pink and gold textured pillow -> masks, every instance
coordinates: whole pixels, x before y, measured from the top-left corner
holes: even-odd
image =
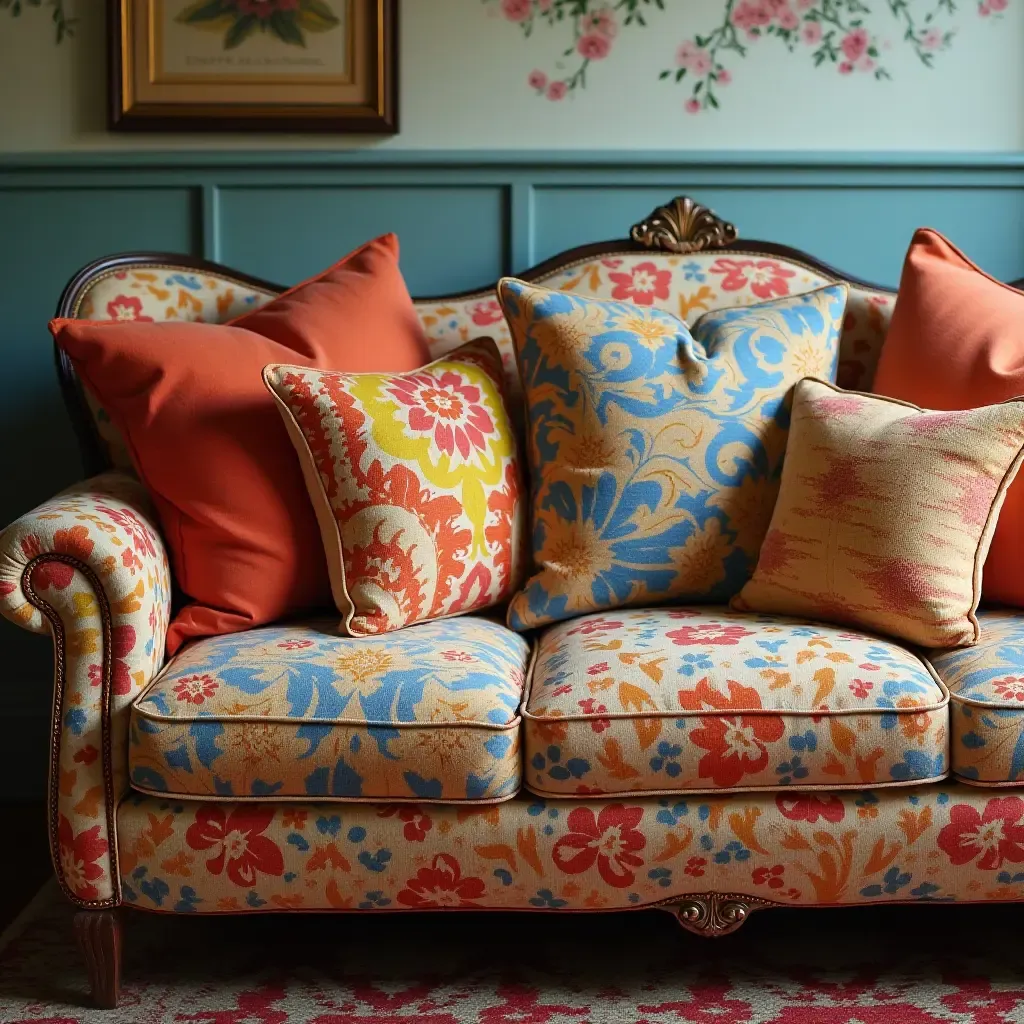
[[[740,610],[794,615],[870,628],[933,649],[976,644],[980,631],[975,613],[980,599],[982,569],[1003,500],[1024,456],[1024,400],[963,411],[934,413],[896,400],[845,391],[809,377],[797,384],[779,496],[754,574],[732,604]]]
[[[343,617],[342,628],[351,635],[378,634],[427,620],[476,611],[506,600],[521,582],[525,505],[515,436],[503,401],[502,362],[493,341],[482,338],[421,369],[403,374],[354,374],[277,364],[266,366],[263,379],[276,400],[302,465],[327,553],[333,596]]]

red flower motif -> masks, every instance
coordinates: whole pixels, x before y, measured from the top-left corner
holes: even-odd
[[[142,315],[142,300],[136,296],[118,295],[107,304],[107,312],[109,319],[117,321],[127,321],[152,322],[154,318]]]
[[[126,658],[135,647],[137,638],[135,627],[128,625],[123,625],[112,628],[111,635],[112,689],[114,694],[123,696],[131,692],[133,682]]]
[[[1001,679],[993,680],[992,684],[995,690],[1003,699],[1024,702],[1024,677],[1020,677],[1009,676]]]
[[[97,748],[90,744],[83,747],[75,754],[73,759],[76,763],[80,763],[88,766],[94,763],[99,755]]]
[[[700,877],[704,875],[707,862],[706,858],[691,856],[688,860],[684,868],[684,874],[693,877]]]
[[[670,296],[671,270],[659,270],[653,262],[648,261],[638,264],[626,273],[610,273],[609,278],[615,286],[612,293],[612,298],[618,300],[631,300],[640,305],[652,305],[656,299],[665,300]]]
[[[473,449],[483,452],[487,450],[486,435],[496,432],[489,412],[481,405],[481,394],[479,388],[467,382],[455,372],[445,371],[438,376],[428,372],[421,371],[400,377],[388,390],[391,395],[408,408],[407,424],[414,431],[433,434],[434,441],[440,451],[450,456],[458,450],[463,458],[469,458]]]
[[[581,56],[587,60],[601,60],[608,56],[611,48],[611,39],[606,35],[599,32],[591,32],[580,37],[577,43],[577,50]]]
[[[279,877],[285,869],[281,852],[273,842],[262,834],[272,821],[274,814],[273,808],[252,804],[238,805],[229,815],[220,806],[203,806],[196,813],[195,820],[186,832],[185,839],[190,848],[197,850],[213,850],[213,856],[205,863],[211,874],[220,875],[226,869],[227,877],[237,885],[247,887],[254,885],[258,872]]]
[[[191,704],[200,705],[206,700],[212,698],[220,685],[212,676],[203,674],[185,677],[173,689],[179,702],[183,701]]]
[[[710,273],[724,275],[721,283],[722,291],[739,291],[749,284],[751,292],[757,297],[765,300],[774,297],[781,297],[789,294],[789,286],[788,279],[795,277],[795,271],[789,269],[772,260],[740,260],[720,257],[710,268]]]
[[[87,528],[81,525],[55,531],[50,551],[64,554],[83,562],[88,560],[94,548],[94,542],[89,537]],[[32,570],[32,583],[36,589],[44,589],[51,586],[59,590],[65,589],[72,581],[75,570],[73,566],[62,562],[45,560],[38,563]],[[29,558],[35,558],[44,554],[41,540],[33,534],[24,538],[22,542],[23,553]]]
[[[820,817],[834,824],[842,821],[845,815],[845,806],[838,796],[820,796],[813,794],[787,795],[778,794],[775,799],[777,807],[784,817],[796,821],[817,822]]]
[[[308,648],[314,646],[314,641],[310,640],[303,640],[294,639],[282,641],[276,647],[287,650],[296,650]]]
[[[476,303],[469,307],[472,322],[480,326],[487,326],[501,321],[503,317],[502,309],[496,300],[487,300]]]
[[[610,728],[611,724],[610,720],[606,717],[599,717],[607,714],[607,709],[606,705],[599,703],[592,696],[578,701],[578,704],[583,714],[587,715],[597,716],[590,723],[592,731],[598,734]]]
[[[864,680],[859,678],[854,678],[852,682],[848,684],[850,689],[856,697],[861,699],[865,698],[874,686],[873,682]]]
[[[441,651],[442,657],[446,660],[451,662],[466,663],[474,663],[477,659],[472,655],[466,652],[455,650]]]
[[[981,870],[996,870],[1005,862],[1018,863],[1024,861],[1024,825],[1019,824],[1024,814],[1024,799],[1015,796],[988,800],[982,814],[975,807],[966,804],[956,805],[950,810],[950,821],[939,833],[937,843],[954,865],[963,865],[972,862],[980,855],[977,866]]]
[[[748,630],[741,626],[733,626],[713,623],[696,626],[685,626],[666,633],[667,637],[672,638],[674,644],[681,646],[713,645],[718,646],[729,646],[738,644],[745,637],[755,635],[752,631]]]
[[[378,812],[378,817],[384,818],[396,816],[404,823],[403,834],[406,840],[410,842],[422,842],[432,827],[432,819],[416,805],[393,805],[384,808]]]
[[[757,885],[766,885],[770,888],[776,889],[784,887],[784,865],[778,864],[771,867],[760,867],[755,869],[752,873],[752,881]]]
[[[417,908],[478,906],[473,901],[485,896],[485,884],[479,877],[462,877],[458,861],[449,854],[439,854],[434,857],[431,867],[420,869],[415,877],[406,882],[407,887],[399,892],[397,900],[401,905]]]
[[[703,718],[702,725],[688,734],[692,742],[708,751],[700,760],[698,768],[700,778],[711,778],[716,786],[724,788],[737,785],[744,775],[763,771],[770,762],[766,744],[780,740],[786,729],[780,715],[742,714],[738,716]],[[746,687],[734,680],[728,681],[729,697],[712,687],[706,676],[691,690],[680,690],[678,696],[681,707],[688,711],[702,711],[706,709],[757,711],[761,709],[760,697],[755,689]]]
[[[105,874],[104,867],[96,862],[108,853],[108,842],[100,836],[100,826],[96,825],[76,835],[69,821],[64,815],[60,815],[58,825],[58,841],[61,872],[68,887],[81,899],[92,900],[99,898],[99,892],[93,883]]]
[[[596,864],[599,872],[606,884],[618,888],[628,887],[635,878],[633,868],[640,868],[644,862],[637,852],[646,846],[646,837],[637,829],[642,817],[642,808],[613,804],[602,808],[598,816],[589,808],[577,808],[570,812],[566,820],[569,831],[556,842],[553,852],[554,864],[566,873],[579,874],[589,870]]]

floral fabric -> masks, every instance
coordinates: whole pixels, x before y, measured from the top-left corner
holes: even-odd
[[[469,617],[418,625],[386,637],[354,638],[339,636],[329,621],[264,628],[198,641],[178,654],[132,708],[129,757],[132,786],[141,790],[191,797],[307,797],[346,800],[366,799],[488,802],[510,798],[520,788],[519,708],[530,645],[496,621]]]
[[[598,610],[667,600],[723,602],[740,590],[752,572],[772,512],[788,430],[787,394],[809,370],[834,375],[847,288],[840,285],[751,307],[705,313],[691,331],[675,316],[626,302],[598,300],[552,291],[506,278],[498,289],[518,349],[527,401],[535,573],[509,605],[509,625],[520,630]]]
[[[624,252],[574,264],[538,279],[537,283],[559,290],[634,302],[673,313],[690,325],[704,312],[810,291],[833,282],[795,262],[736,251],[725,255],[709,252],[677,257],[659,253]],[[228,276],[197,274],[186,268],[155,264],[100,275],[90,284],[73,316],[84,319],[183,319],[221,322],[265,304],[274,294],[241,284]],[[493,291],[448,301],[416,303],[435,359],[480,336],[493,336],[502,355],[510,408],[519,409],[521,385],[511,336]],[[896,294],[852,286],[840,344],[838,383],[851,390],[869,391],[892,311]],[[132,469],[127,449],[105,412],[87,396],[101,436],[117,468]]]
[[[263,377],[276,400],[300,459],[322,531],[335,601],[343,617],[342,628],[352,635],[378,634],[430,619],[479,610],[506,600],[520,582],[523,551],[524,510],[520,463],[513,429],[503,401],[501,368],[493,342],[485,338],[410,374],[353,374],[280,365],[266,367]]]
[[[931,652],[931,664],[950,691],[951,765],[953,772],[963,780],[980,785],[1015,785],[1024,781],[1024,612],[1009,610],[980,610],[978,614],[980,637],[977,645],[963,650]]]
[[[871,635],[794,619],[748,615],[710,608],[626,610],[609,615],[591,615],[549,628],[540,638],[524,720],[525,782],[540,795],[577,796],[791,788],[842,788],[904,784],[945,776],[948,765],[947,695],[926,664],[906,649]]]
[[[113,805],[127,790],[126,738],[130,703],[162,665],[171,594],[168,559],[143,490],[137,482],[113,471],[78,484],[12,523],[0,536],[0,613],[20,626],[38,632],[52,631],[49,621],[24,593],[22,582],[27,565],[34,563],[30,585],[60,623],[63,640],[63,673],[58,677],[60,720],[54,723],[51,773],[50,834],[58,877],[69,894],[82,903],[106,902],[116,897],[116,879],[112,876],[111,859]],[[109,721],[104,722],[104,675],[109,679]],[[88,567],[99,581],[103,594],[96,591],[91,580],[75,563]],[[104,747],[104,728],[110,729],[110,761]],[[75,562],[45,559],[48,552]]]
[[[828,383],[807,378],[797,386],[793,402],[792,423],[779,496],[753,577],[733,603],[738,608],[844,623],[878,631],[925,647],[948,648],[974,644],[980,636],[975,612],[981,595],[981,572],[1005,493],[1024,456],[1024,404],[1018,401],[963,411],[929,412],[896,400],[842,391]]]
[[[1024,799],[954,783],[937,783],[919,787],[827,793],[762,793],[711,798],[646,797],[641,799],[565,801],[523,797],[492,807],[290,803],[178,803],[140,795],[121,803],[118,816],[119,856],[125,902],[149,910],[199,913],[298,910],[388,910],[474,908],[575,911],[636,908],[710,892],[745,894],[789,905],[869,904],[912,901],[1024,901]]]

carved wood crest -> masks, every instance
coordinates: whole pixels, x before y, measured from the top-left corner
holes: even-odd
[[[676,254],[686,254],[708,249],[721,247],[737,239],[738,233],[734,225],[723,220],[709,208],[686,196],[679,196],[666,205],[657,208],[645,219],[634,225],[631,230],[631,238],[644,247]]]

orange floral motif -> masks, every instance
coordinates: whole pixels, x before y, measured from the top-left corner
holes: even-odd
[[[700,759],[699,771],[700,777],[710,777],[718,788],[738,785],[744,775],[761,771],[768,765],[769,756],[766,744],[779,740],[786,730],[780,715],[741,714],[727,717],[704,718],[702,726],[689,732],[691,742],[709,752]],[[679,690],[680,707],[688,711],[711,709],[756,712],[762,708],[759,692],[734,680],[728,681],[729,697],[713,688],[708,679],[704,677],[693,690]]]

